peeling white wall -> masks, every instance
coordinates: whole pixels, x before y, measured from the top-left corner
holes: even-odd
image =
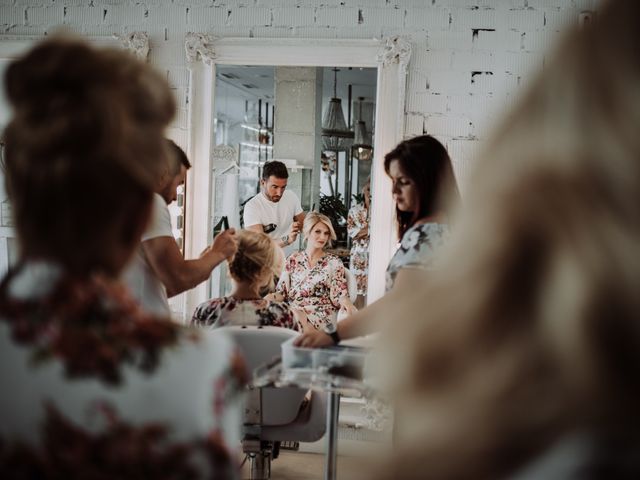
[[[93,0],[1,0],[0,5],[0,33],[8,35],[42,35],[53,31],[61,25],[84,34],[97,35],[143,31],[149,32],[151,46],[150,61],[167,75],[178,101],[179,111],[169,134],[179,143],[186,144],[188,75],[183,47],[186,32],[205,32],[220,36],[251,37],[348,38],[380,38],[392,35],[407,35],[413,43],[414,48],[409,71],[405,123],[407,136],[429,132],[446,144],[454,160],[457,173],[464,181],[474,152],[488,133],[495,120],[512,102],[524,83],[542,68],[549,48],[567,27],[577,23],[580,12],[597,10],[598,0],[190,0],[103,1]]]

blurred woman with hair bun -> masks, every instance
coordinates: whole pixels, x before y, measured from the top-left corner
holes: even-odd
[[[127,52],[92,47],[78,38],[56,36],[40,43],[6,68],[5,87],[13,115],[3,135],[6,143],[6,187],[11,202],[20,251],[19,261],[0,284],[0,478],[235,478],[237,470],[233,452],[238,442],[241,417],[236,396],[242,389],[245,376],[242,360],[226,336],[188,330],[168,320],[143,313],[117,278],[138,245],[150,213],[154,183],[168,155],[165,131],[175,112],[175,103],[165,78]]]

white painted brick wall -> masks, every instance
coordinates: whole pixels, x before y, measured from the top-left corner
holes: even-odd
[[[286,27],[297,26],[311,26],[315,24],[315,9],[308,7],[298,7],[294,8],[272,8],[273,22],[274,27],[282,26]]]
[[[361,8],[359,11],[359,21],[361,20],[363,25],[376,25],[378,26],[386,24],[399,25],[403,24],[405,18],[406,10],[398,8]]]
[[[449,49],[466,51],[472,48],[472,30],[461,31],[441,30],[429,30],[427,33],[427,44],[429,49],[432,50]]]
[[[532,9],[519,9],[515,10],[509,10],[506,17],[506,23],[510,28],[521,31],[528,30],[536,30],[544,27],[545,19],[544,11]]]
[[[506,30],[502,29],[493,31],[481,30],[474,32],[472,30],[472,49],[475,51],[492,51],[496,52],[509,51],[519,51],[521,48],[521,37],[522,33],[514,30]]]
[[[474,155],[505,108],[511,107],[526,83],[541,70],[549,50],[568,27],[577,24],[580,11],[597,11],[599,0],[154,0],[0,0],[0,35],[40,35],[51,32],[61,25],[88,35],[106,35],[142,31],[149,33],[151,45],[150,62],[166,74],[175,94],[179,111],[168,135],[181,145],[186,145],[188,75],[183,47],[184,35],[189,31],[213,33],[217,36],[319,38],[379,38],[390,35],[406,35],[414,47],[407,83],[405,126],[408,136],[431,132],[446,144],[455,163],[455,171],[464,182]]]
[[[60,6],[53,6],[51,7],[28,7],[25,12],[26,23],[30,25],[50,25],[51,23],[62,24],[64,19],[64,8]]]
[[[229,25],[238,26],[268,26],[272,24],[271,11],[269,8],[253,7],[246,6],[246,7],[231,8],[228,23]],[[291,10],[296,10],[295,8]]]
[[[195,29],[199,31],[207,31],[215,26],[224,26],[229,18],[229,11],[226,7],[198,6],[191,6],[187,14],[187,24],[190,29]]]
[[[149,11],[147,7],[143,5],[132,5],[134,6],[118,7],[106,6],[107,14],[104,23],[111,25],[120,25],[128,23],[140,23],[145,21],[148,16]]]
[[[329,7],[325,8],[317,8],[316,13],[316,24],[320,26],[348,27],[353,28],[358,25],[358,15],[359,9],[357,8],[343,7]]]
[[[471,137],[473,133],[473,125],[468,118],[449,114],[447,115],[428,115],[425,120],[425,132],[435,136],[442,137]]]
[[[495,57],[492,52],[464,51],[453,52],[452,65],[452,69],[459,71],[492,71],[495,67],[496,62]]]
[[[74,6],[64,7],[64,23],[75,26],[101,25],[105,19],[106,5],[104,6]],[[55,19],[51,23],[56,24]]]
[[[2,5],[4,6],[0,6],[0,24],[4,26],[5,30],[7,30],[7,26],[12,25],[21,25],[25,23],[25,8],[23,8],[8,6]]]
[[[424,115],[427,114],[442,114],[447,112],[448,96],[445,95],[433,94],[429,92],[421,92],[411,91],[407,98],[406,108],[408,113],[412,113]],[[460,111],[457,113],[465,113]]]
[[[499,25],[506,25],[505,20],[507,10],[502,9],[484,8],[464,8],[452,10],[451,29],[461,31],[467,31],[480,28],[487,29],[495,28]]]
[[[449,28],[450,14],[449,10],[437,8],[408,8],[406,14],[406,19],[405,26],[409,29],[421,30],[426,29],[445,29]]]

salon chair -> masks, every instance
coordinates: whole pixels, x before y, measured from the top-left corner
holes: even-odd
[[[345,273],[348,287],[348,291],[351,302],[355,304],[358,294],[356,277],[349,269],[345,268]]]
[[[280,442],[286,441],[297,442],[314,442],[322,438],[326,430],[327,399],[325,393],[311,392],[309,403],[305,402],[306,389],[291,387],[276,388],[272,387],[256,388],[249,384],[245,403],[242,442],[243,451],[250,460],[250,479],[266,479],[270,478],[271,460],[278,457]],[[300,334],[295,331],[278,327],[240,326],[223,327],[234,340],[243,353],[248,367],[251,372],[281,355],[281,343]]]
[[[358,295],[357,286],[357,282],[354,274],[350,270],[345,268],[345,273],[346,277],[349,296],[351,302],[355,304]],[[343,310],[339,310],[337,316],[337,322],[339,322],[348,316]]]

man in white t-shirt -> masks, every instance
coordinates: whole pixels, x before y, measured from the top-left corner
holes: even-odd
[[[163,316],[170,316],[168,298],[195,287],[209,277],[212,270],[224,260],[233,256],[237,249],[237,241],[234,229],[227,230],[216,236],[212,245],[207,248],[198,259],[185,260],[173,236],[170,215],[167,205],[176,200],[178,186],[184,184],[187,169],[191,166],[184,152],[173,141],[168,141],[170,156],[168,167],[164,175],[159,179],[158,188],[154,196],[149,224],[141,239],[141,243],[131,263],[123,275],[123,280],[128,286],[133,296],[147,312]]]
[[[266,162],[263,168],[261,182],[261,191],[246,203],[244,209],[244,225],[246,229],[267,233],[283,248],[293,243],[301,230],[305,215],[301,206],[300,201],[294,192],[286,191],[288,179],[288,172],[286,167],[282,162],[276,161]]]

